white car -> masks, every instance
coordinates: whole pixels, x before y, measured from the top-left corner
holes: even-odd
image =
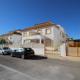
[[[3,50],[3,55],[10,55],[11,53],[11,49],[7,47],[4,47]]]
[[[3,54],[4,51],[1,47],[0,50],[0,54]]]
[[[12,52],[23,52],[25,50],[22,48],[11,48]]]

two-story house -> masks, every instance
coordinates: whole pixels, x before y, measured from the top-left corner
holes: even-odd
[[[16,48],[21,47],[22,47],[22,35],[21,30],[15,30],[17,31],[12,31],[8,37],[8,40],[12,43],[8,46],[11,47],[15,48],[16,46]]]
[[[7,46],[5,47],[22,47],[22,35],[21,30],[14,30],[16,31],[11,31],[5,34],[0,36],[0,38],[4,39],[5,41],[6,39],[7,44],[3,44],[5,45],[3,47]]]
[[[63,28],[59,25],[55,24],[51,22],[44,22],[46,23],[37,24],[31,27],[27,28],[25,28],[22,32],[22,43],[23,47],[31,47],[35,50],[35,54],[40,55],[59,55],[61,54],[57,52],[59,52],[59,48],[62,43],[66,42],[67,37],[65,32]],[[55,53],[56,52],[58,53]]]

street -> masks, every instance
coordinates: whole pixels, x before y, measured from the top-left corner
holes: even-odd
[[[64,60],[51,59],[41,58],[38,57],[37,59],[37,57],[23,60],[24,59],[9,57],[11,56],[4,56],[0,55],[0,80],[80,80],[80,62],[75,62]]]

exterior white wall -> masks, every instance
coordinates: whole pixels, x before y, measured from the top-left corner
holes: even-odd
[[[12,43],[12,45],[10,46],[15,47],[13,46],[17,47],[20,47],[22,44],[22,36],[20,35],[14,34],[8,37],[10,38],[8,38]]]
[[[62,57],[66,57],[66,44],[64,42],[60,47],[60,52]]]
[[[54,34],[53,38],[54,42],[54,47],[57,48],[58,48],[61,42],[61,38],[60,31],[54,27],[53,30],[53,36]]]
[[[28,44],[24,44],[23,47],[29,48],[29,47],[33,49],[35,53],[35,55],[39,55],[44,56],[44,45],[43,44],[39,44],[35,43],[37,44],[33,43],[26,43]]]
[[[47,28],[43,28],[41,29],[41,35],[47,38],[44,39],[48,38],[51,39],[53,42],[52,42],[52,45],[53,45],[54,49],[59,49],[61,44],[62,45],[65,40],[65,38],[63,38],[63,36],[61,35],[61,31],[65,35],[64,30],[61,28],[61,29],[56,27],[56,26],[51,26],[51,27],[48,27],[48,28],[51,28],[51,33],[50,34],[46,34],[46,30]],[[34,47],[32,47],[35,50],[35,53],[36,55],[44,55],[44,47],[41,48],[41,47],[39,47],[37,46],[34,48]],[[29,36],[29,31],[28,32],[26,31],[27,35],[25,37],[24,36],[22,36],[22,44],[24,45],[23,43],[24,43],[24,40],[25,40],[31,37],[31,38],[33,37],[36,38],[39,37],[39,35],[32,35],[32,36],[31,35]],[[24,32],[22,34],[24,34]],[[27,45],[27,44],[26,44]],[[29,45],[29,44],[28,44]],[[62,49],[61,49],[62,50]],[[62,53],[62,52],[61,53]],[[61,55],[62,55],[62,54]]]
[[[44,56],[44,48],[43,47],[41,48],[33,48],[33,49],[35,53],[35,55],[39,55]]]
[[[51,33],[49,34],[47,34],[45,33],[47,28],[43,28],[42,31],[42,33],[41,34],[46,37],[51,39],[52,41],[53,39],[53,35],[54,37],[53,32],[53,27],[48,27],[51,29]]]
[[[53,28],[53,33],[54,37],[53,35],[54,45],[55,48],[61,47],[60,46],[64,41],[65,43],[65,38],[63,38],[63,36],[61,34],[62,31],[61,30],[54,27]],[[64,35],[66,34],[64,33],[63,33]]]
[[[21,35],[17,35],[13,34],[14,35],[9,36],[9,40],[14,43],[21,43],[22,39],[22,36]]]

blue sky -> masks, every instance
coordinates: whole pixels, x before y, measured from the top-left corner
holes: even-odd
[[[48,21],[49,20],[53,21],[54,23],[62,25],[66,32],[66,34],[67,32],[69,36],[75,38],[80,38],[80,0],[0,0],[0,34],[7,33],[9,31],[11,31],[17,29],[22,29],[26,27],[32,26],[32,25]]]

